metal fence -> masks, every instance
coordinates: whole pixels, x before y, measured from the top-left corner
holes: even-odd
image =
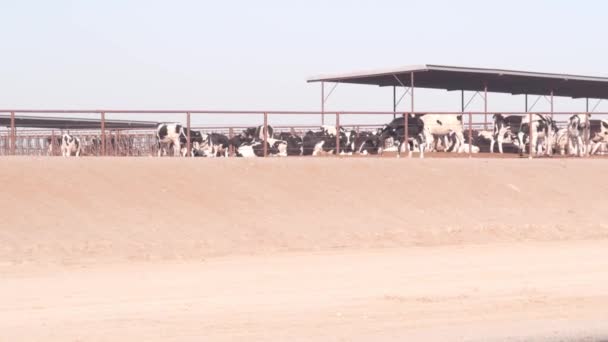
[[[0,113],[10,113],[10,126],[0,133],[0,155],[60,155],[60,142],[58,138],[65,132],[79,137],[82,142],[82,155],[89,156],[153,156],[157,154],[156,131],[148,129],[115,129],[111,130],[106,128],[106,116],[110,114],[121,118],[160,114],[176,119],[169,122],[181,122],[189,131],[198,130],[205,133],[221,133],[231,137],[247,128],[256,125],[267,127],[271,118],[283,117],[331,118],[335,119],[333,124],[337,129],[341,127],[358,132],[376,130],[382,127],[394,118],[403,118],[405,127],[405,141],[408,137],[408,114],[425,114],[429,113],[348,111],[338,112],[290,111],[217,111],[195,110],[186,111],[176,110],[18,110],[4,111],[0,110]],[[68,127],[63,129],[21,128],[15,124],[17,118],[31,115],[68,114],[72,115],[85,114],[99,117],[99,130],[81,130]],[[465,152],[469,157],[473,157],[473,132],[492,130],[492,122],[485,118],[496,113],[480,112],[431,112],[437,115],[462,115],[463,132],[469,148]],[[243,115],[256,120],[257,124],[237,125],[192,125],[193,116],[203,120],[210,115],[225,117]],[[536,114],[549,115],[558,123],[559,128],[565,128],[573,113],[569,112],[499,112],[503,115],[514,115],[527,116],[531,122]],[[318,129],[320,125],[272,125],[276,132],[286,131],[302,136],[306,131]],[[608,113],[578,113],[593,118],[608,118]],[[356,118],[366,117],[374,123],[358,123]],[[339,136],[336,136],[336,155],[340,154]],[[189,133],[187,139],[188,156],[192,148]],[[587,146],[591,143],[593,137],[588,133],[585,138]],[[535,157],[531,148],[527,148],[527,156],[531,158]],[[530,124],[529,136],[535,135]],[[268,155],[264,143],[264,156]],[[264,135],[265,142],[271,137]]]

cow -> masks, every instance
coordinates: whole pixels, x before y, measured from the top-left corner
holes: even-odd
[[[368,132],[364,131],[357,134],[354,140],[354,153],[362,155],[373,155],[378,154],[380,147],[380,137],[379,132]]]
[[[521,157],[525,152],[525,148],[526,138],[528,138],[530,147],[532,154],[540,155],[543,150],[543,143],[546,147],[546,154],[551,156],[552,154],[553,143],[558,131],[557,125],[550,115],[536,114],[532,116],[532,122],[530,122],[529,116],[523,116],[519,132],[518,132],[517,137],[520,155]],[[532,136],[528,137],[531,127]]]
[[[303,153],[303,139],[295,134],[286,132],[282,132],[278,134],[278,139],[287,142],[287,156],[301,156]]]
[[[447,151],[457,152],[460,145],[464,143],[464,132],[462,119],[462,115],[450,115],[428,114],[423,114],[419,119],[423,121],[425,140],[425,146],[428,142],[427,148],[433,146],[434,136],[446,136],[454,132],[456,139],[455,144],[447,148]]]
[[[339,130],[336,126],[326,125],[321,126],[321,131],[327,138],[335,140],[336,135],[339,134],[340,151],[340,155],[352,155],[355,149],[355,144],[356,132],[353,130],[348,131],[343,127],[339,127]],[[335,143],[333,145],[335,148]]]
[[[497,142],[498,148],[500,154],[503,154],[503,144],[505,137],[509,137],[511,141],[515,141],[514,137],[519,133],[523,117],[516,115],[503,116],[502,114],[496,114],[493,116],[494,124],[490,145],[490,153],[494,153],[494,147]]]
[[[590,120],[589,126],[590,138],[590,147],[589,145],[590,154],[595,154],[605,147],[606,142],[608,142],[608,120]]]
[[[586,153],[586,142],[588,138],[589,120],[589,116],[586,114],[575,114],[569,118],[568,125],[568,150],[571,155],[576,155],[580,157]]]
[[[180,156],[185,157],[187,153],[187,149],[184,147],[187,145],[188,129],[177,123],[161,123],[157,125],[156,136],[158,152],[158,156],[164,155],[168,154],[163,145],[165,145],[169,148],[173,147],[174,152],[173,156]],[[203,143],[203,136],[201,132],[190,130],[190,139],[192,146]]]
[[[237,157],[243,157],[247,158],[252,157],[264,157],[264,141],[255,140],[252,142],[246,142],[238,147],[236,151]],[[267,156],[278,157],[287,157],[287,143],[284,141],[272,138],[268,138],[266,143],[267,151]]]
[[[80,155],[81,149],[81,142],[79,138],[75,136],[70,135],[65,132],[62,136],[61,145],[62,157],[69,157],[73,155],[77,157],[81,156]]]
[[[249,140],[250,142],[254,140],[258,140],[263,141],[264,139],[264,135],[265,131],[264,129],[264,125],[262,125],[255,127],[251,127],[244,130],[242,134],[244,138]],[[274,136],[274,129],[271,125],[267,125],[268,129],[267,138],[273,138]]]
[[[230,149],[230,139],[225,135],[218,133],[209,134],[207,139],[210,150],[210,157],[228,157]]]
[[[329,153],[333,153],[336,149],[336,141],[335,136],[329,136],[326,131],[322,131],[318,132],[309,131],[304,134],[303,140],[303,155],[310,156],[308,155],[317,156],[322,152]]]
[[[416,114],[409,114],[408,121],[408,142],[405,141],[405,127],[404,118],[396,118],[384,127],[380,133],[379,144],[379,149],[378,153],[382,154],[387,141],[390,140],[397,146],[399,155],[404,151],[407,143],[409,152],[408,156],[411,157],[414,149],[418,146],[420,153],[420,158],[424,158],[424,151],[426,147],[427,139],[426,141],[427,136],[425,128],[425,121],[422,119],[424,115]]]

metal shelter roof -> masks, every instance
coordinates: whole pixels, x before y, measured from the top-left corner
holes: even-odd
[[[608,99],[608,77],[599,77],[522,71],[435,65],[415,65],[401,68],[335,75],[329,75],[310,78],[307,82],[327,82],[361,84],[382,86],[411,86],[410,75],[415,72],[414,87],[419,88],[454,90],[483,91],[486,84],[490,92],[515,94],[550,95],[552,90],[555,96],[560,96],[576,98],[585,98]]]
[[[100,129],[101,125],[101,121],[98,119],[76,118],[54,117],[19,116],[18,116],[15,116],[15,125],[19,127],[57,129]],[[105,120],[105,129],[121,129],[125,130],[130,129],[141,129],[156,128],[158,122],[144,121],[118,120]],[[0,127],[10,127],[10,115],[0,115]]]

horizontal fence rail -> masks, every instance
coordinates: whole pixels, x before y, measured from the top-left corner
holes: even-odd
[[[533,122],[538,115],[551,117],[559,130],[565,130],[571,117],[576,114],[592,119],[596,118],[607,120],[608,112],[488,112],[484,111],[448,112],[421,111],[417,112],[371,111],[272,111],[250,110],[163,110],[73,109],[67,110],[47,109],[0,109],[0,114],[10,114],[10,120],[5,130],[0,130],[0,155],[60,155],[60,138],[63,133],[73,134],[81,139],[82,155],[91,156],[152,156],[158,153],[155,129],[107,128],[108,115],[126,122],[125,116],[140,115],[167,115],[176,120],[162,122],[177,122],[188,128],[187,149],[189,156],[192,149],[190,133],[192,130],[204,133],[219,133],[231,137],[250,127],[263,126],[266,133],[268,126],[272,126],[276,132],[289,132],[302,137],[306,132],[318,130],[320,125],[302,124],[298,125],[272,124],[269,119],[284,116],[299,116],[308,118],[318,116],[335,116],[335,124],[325,126],[335,126],[338,132],[341,128],[361,132],[378,132],[394,118],[403,118],[404,136],[399,139],[410,142],[412,137],[408,136],[410,115],[418,115],[431,114],[441,116],[461,116],[461,128],[468,150],[463,151],[470,157],[474,156],[475,138],[483,132],[486,136],[492,132],[494,124],[488,117],[498,113],[504,116],[519,115]],[[90,127],[91,117],[99,122],[99,129],[88,129],[70,128],[67,121],[62,129],[18,127],[18,123],[26,119],[41,118],[61,120],[68,119],[74,122],[80,119],[87,119]],[[191,123],[194,117],[205,117],[209,115],[224,116],[244,115],[256,120],[260,124],[204,125]],[[372,124],[345,120],[352,116],[374,118],[385,116]],[[588,157],[591,143],[597,143],[588,131],[583,137]],[[62,115],[71,114],[90,115],[85,118],[63,118],[48,114]],[[529,131],[525,133],[530,141],[533,137],[543,135],[533,131],[529,124]],[[337,134],[334,154],[339,156],[341,143]],[[272,137],[264,134],[264,156],[268,155],[266,142]],[[597,154],[602,155],[606,149],[606,141],[601,141],[601,149]],[[534,157],[533,148],[526,148],[528,158]],[[556,136],[554,142],[547,138],[547,149],[558,141]],[[483,116],[483,122],[473,120]],[[508,138],[505,143],[514,144]],[[529,141],[524,141],[524,145],[530,145]],[[405,148],[410,149],[408,142]],[[534,147],[540,149],[544,147]]]

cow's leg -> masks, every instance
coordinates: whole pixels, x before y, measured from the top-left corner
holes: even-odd
[[[420,159],[423,159],[424,157],[424,151],[426,146],[425,146],[427,142],[426,141],[425,136],[421,134],[421,135],[418,136],[419,142]]]

